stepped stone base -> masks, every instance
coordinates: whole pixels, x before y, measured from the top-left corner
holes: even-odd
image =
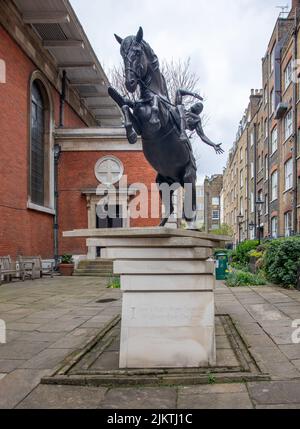
[[[112,277],[113,275],[113,260],[107,260],[98,259],[94,260],[84,260],[79,262],[78,266],[75,270],[73,275],[78,276],[101,277]]]
[[[216,365],[214,297],[215,278],[214,273],[214,263],[209,260],[214,247],[218,247],[228,238],[214,236],[191,231],[177,230],[165,228],[131,229],[73,231],[63,234],[68,237],[87,237],[87,246],[95,245],[105,249],[103,255],[114,260],[114,274],[121,275],[121,287],[123,294],[120,353],[120,368],[196,368]]]

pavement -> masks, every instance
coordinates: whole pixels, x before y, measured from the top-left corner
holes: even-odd
[[[293,326],[293,321],[300,319],[300,292],[273,287],[248,287],[229,289],[222,282],[218,282],[216,290],[216,314],[229,314],[240,332],[252,355],[262,369],[270,374],[271,380],[258,382],[172,387],[143,387],[119,388],[42,385],[40,381],[42,377],[49,375],[66,356],[83,347],[91,339],[115,316],[121,312],[121,297],[120,290],[106,289],[107,279],[78,277],[69,278],[55,277],[56,278],[13,283],[0,286],[0,319],[5,321],[7,329],[7,344],[0,344],[0,408],[5,409],[71,408],[132,409],[254,409],[275,409],[300,408],[300,344],[294,343],[300,335]],[[102,299],[115,300],[111,302],[101,303]]]

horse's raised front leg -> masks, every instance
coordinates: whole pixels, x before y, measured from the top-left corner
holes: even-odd
[[[153,95],[153,99],[151,109],[151,114],[150,121],[149,121],[151,125],[156,126],[154,127],[158,130],[159,128],[160,130],[161,124],[159,117],[159,98],[157,95]]]
[[[165,209],[165,214],[164,219],[163,217],[159,226],[164,227],[168,221],[170,216],[174,213],[173,197],[175,190],[169,180],[159,174],[158,175],[156,179],[156,182],[159,188],[159,190],[161,201]]]
[[[125,120],[125,124],[124,125],[126,130],[127,138],[130,144],[135,144],[137,141],[137,134],[133,127],[132,119],[132,115],[130,111],[130,109],[128,105],[124,105],[122,108]]]

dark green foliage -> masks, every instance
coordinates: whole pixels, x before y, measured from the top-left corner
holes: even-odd
[[[280,239],[271,241],[267,246],[264,258],[264,266],[267,277],[270,281],[276,284],[281,284],[286,287],[292,286],[296,286],[297,282],[297,271],[300,265],[300,237],[290,237],[292,238]]]
[[[73,259],[72,255],[70,255],[64,254],[66,255],[62,255],[61,258],[61,263],[64,264],[73,264]]]
[[[253,274],[249,272],[234,270],[234,271],[228,273],[226,284],[227,282],[227,286],[231,287],[252,286],[261,286],[266,284],[266,280],[262,274]]]
[[[239,244],[236,249],[232,252],[231,257],[232,265],[238,267],[247,267],[250,261],[250,257],[249,253],[253,250],[256,250],[259,244],[260,243],[256,240],[248,240],[241,243]]]

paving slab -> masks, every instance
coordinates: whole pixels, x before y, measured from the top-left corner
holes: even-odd
[[[65,357],[71,354],[72,350],[68,349],[55,349],[47,348],[47,349],[36,355],[31,359],[27,360],[26,362],[21,365],[21,368],[32,369],[52,369],[56,367],[59,363],[63,361]]]
[[[265,405],[288,404],[300,404],[300,380],[292,380],[290,381],[281,381],[253,383],[248,383],[248,389],[252,399],[254,400],[257,405]]]
[[[177,392],[175,388],[124,388],[122,389],[112,389],[108,391],[102,404],[101,403],[101,408],[108,409],[176,409]]]
[[[95,388],[91,387],[67,386],[62,386],[40,385],[29,394],[16,408],[21,409],[92,409],[99,408],[104,399],[107,389],[99,387]]]
[[[178,395],[178,403],[177,408],[180,409],[252,409],[254,408],[249,396],[248,393],[227,393],[221,394],[209,393],[204,394],[186,395]]]
[[[33,370],[17,369],[9,374],[4,378],[0,382],[0,409],[11,409],[17,406],[19,402],[23,400],[40,382],[41,378],[47,375],[49,375],[50,371],[41,371]]]

